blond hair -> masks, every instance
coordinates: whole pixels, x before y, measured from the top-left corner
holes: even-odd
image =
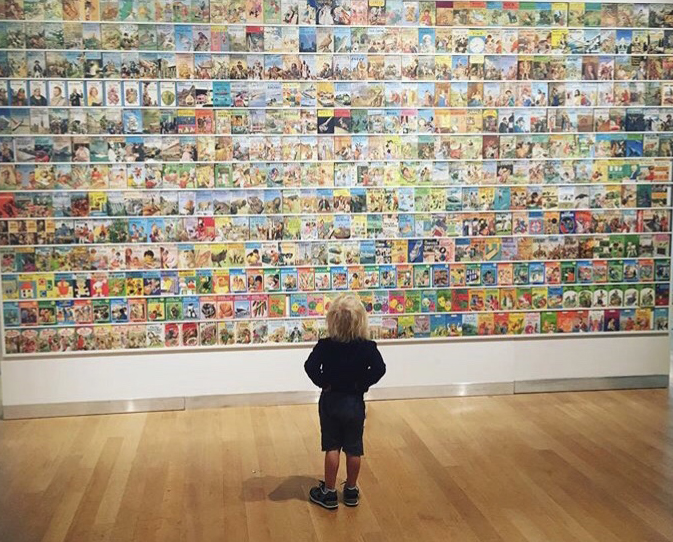
[[[329,337],[340,342],[347,342],[360,339],[369,339],[369,330],[367,313],[359,297],[354,294],[342,294],[335,298],[331,303],[327,313],[327,325]]]

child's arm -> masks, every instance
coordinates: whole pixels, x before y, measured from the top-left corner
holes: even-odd
[[[378,382],[384,375],[386,371],[386,366],[380,353],[375,343],[372,344],[371,352],[367,368],[365,385],[367,389]]]
[[[325,384],[322,369],[321,343],[319,341],[313,349],[304,366],[305,371],[313,383],[317,386],[323,388]]]

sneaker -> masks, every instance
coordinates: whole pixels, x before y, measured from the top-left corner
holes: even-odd
[[[311,501],[327,509],[336,509],[338,506],[337,493],[335,489],[330,491],[326,489],[324,481],[320,481],[318,486],[311,488],[309,492],[309,497]]]
[[[359,489],[357,486],[353,488],[349,488],[344,486],[343,495],[343,500],[345,505],[352,507],[358,506],[359,502]]]

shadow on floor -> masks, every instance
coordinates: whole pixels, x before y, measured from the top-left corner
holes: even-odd
[[[253,477],[243,481],[242,498],[243,502],[255,502],[264,500],[277,501],[300,500],[304,501],[308,499],[308,492],[311,487],[317,484],[317,478],[312,476],[304,475],[297,475],[287,477],[265,476]]]

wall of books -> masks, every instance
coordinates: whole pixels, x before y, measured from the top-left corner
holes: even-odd
[[[3,0],[0,27],[0,233],[4,352],[10,356],[43,352],[165,348],[314,341],[325,333],[324,312],[339,291],[356,290],[371,315],[372,335],[378,339],[597,332],[660,332],[668,329],[673,133],[673,4],[476,2],[381,0],[63,0]]]

